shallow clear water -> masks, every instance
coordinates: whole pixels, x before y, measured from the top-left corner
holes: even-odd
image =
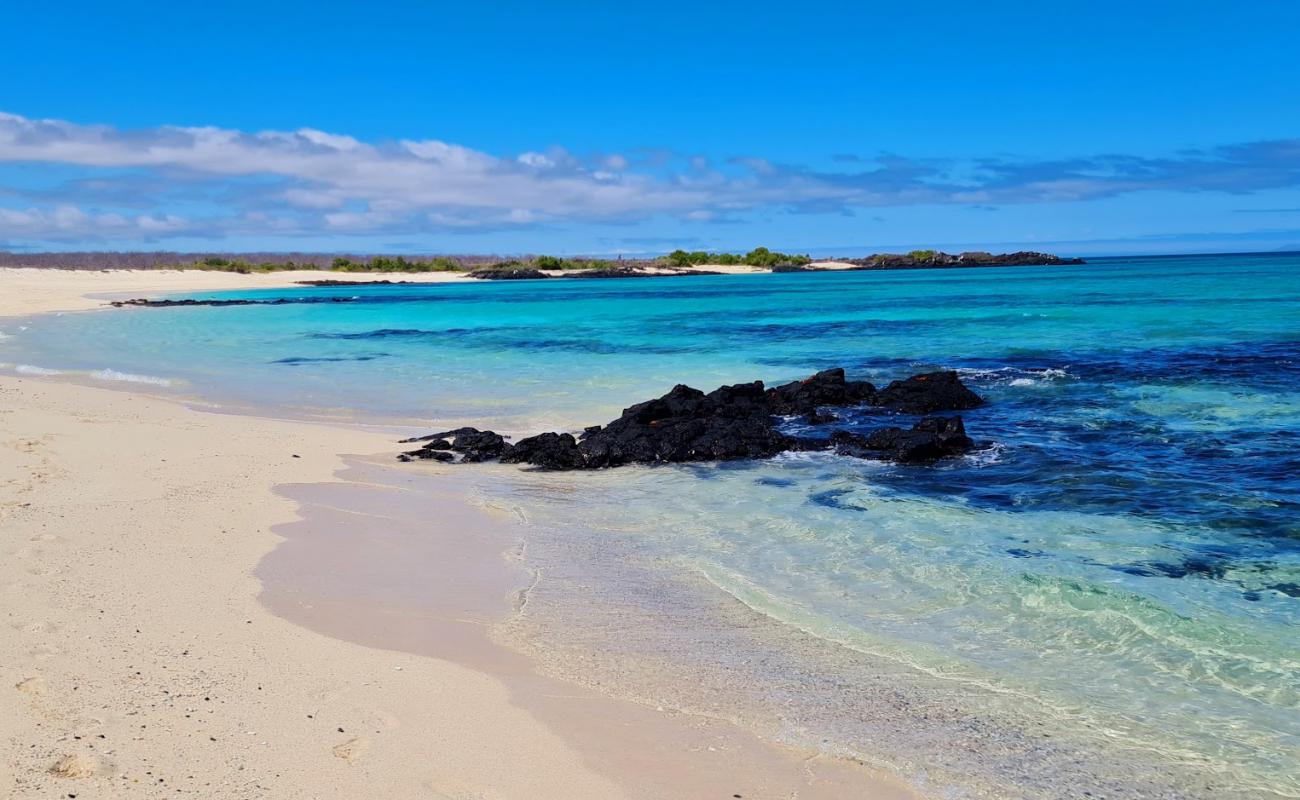
[[[768,463],[640,469],[564,478],[565,492],[538,490],[546,476],[526,476],[485,489],[492,500],[524,509],[537,526],[575,536],[604,533],[637,543],[637,552],[704,578],[754,608],[805,631],[899,663],[1117,743],[1144,747],[1170,763],[1198,764],[1222,782],[1206,796],[1268,792],[1300,797],[1300,503],[1300,255],[1106,259],[1079,267],[363,287],[223,293],[226,297],[358,297],[358,302],[215,308],[131,309],[35,319],[1,329],[0,361],[28,369],[115,370],[99,377],[163,378],[209,396],[298,410],[351,409],[370,416],[481,421],[523,431],[605,422],[622,408],[684,382],[704,388],[740,380],[786,381],[832,365],[877,382],[938,366],[956,368],[991,404],[964,415],[971,434],[991,446],[974,456],[934,468],[901,468],[820,455],[783,457]],[[842,426],[867,428],[885,421],[877,410],[846,413]]]

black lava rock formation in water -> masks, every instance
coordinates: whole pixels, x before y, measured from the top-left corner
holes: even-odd
[[[111,301],[109,305],[120,308],[126,307],[170,308],[175,307],[195,307],[202,306],[217,307],[263,305],[274,306],[296,304],[332,304],[357,302],[358,298],[348,297],[324,296],[326,297],[310,297],[259,299],[184,299],[174,300],[170,299],[154,300],[140,298],[115,301]]]
[[[812,425],[837,421],[836,417],[820,411],[822,407],[870,405],[913,414],[976,408],[985,401],[962,384],[955,371],[933,372],[894,382],[879,392],[869,381],[846,381],[843,368],[822,371],[807,379],[768,389],[761,381],[724,386],[708,393],[680,384],[665,395],[627,408],[620,417],[604,426],[592,426],[576,437],[568,433],[549,432],[510,443],[500,434],[468,427],[405,440],[424,444],[397,457],[404,461],[423,459],[467,463],[493,459],[557,470],[593,469],[625,465],[768,458],[786,451],[831,450],[844,455],[909,463],[925,463],[963,454],[975,448],[960,417],[924,417],[911,428],[885,427],[864,436],[840,429],[824,440],[789,436],[779,430],[779,417],[800,415]]]

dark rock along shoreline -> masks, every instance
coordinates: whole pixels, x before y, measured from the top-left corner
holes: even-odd
[[[1051,266],[1074,265],[1087,263],[1081,258],[1064,258],[1049,254],[1031,251],[997,254],[970,252],[953,255],[938,251],[924,251],[923,255],[913,254],[901,255],[879,254],[866,258],[846,260],[852,267],[845,271],[864,271],[933,268],[959,268],[1009,266]],[[112,307],[152,307],[274,305],[301,303],[339,303],[356,302],[356,297],[315,297],[311,298],[238,299],[167,299],[157,300],[138,298],[110,302]],[[694,268],[682,268],[654,271],[648,271],[634,264],[619,266],[573,270],[560,277],[568,279],[642,278],[717,275],[724,273]],[[482,266],[464,273],[470,278],[489,281],[553,279],[553,275],[523,263],[506,266]],[[402,285],[418,283],[414,281],[385,279],[351,280],[324,278],[296,281],[297,285],[315,288],[333,288],[370,285]],[[774,273],[831,271],[822,268],[792,264],[776,264],[769,270]]]
[[[1035,251],[1020,251],[1009,253],[996,254],[980,251],[970,251],[954,255],[939,251],[920,251],[912,254],[878,254],[865,258],[848,260],[859,269],[901,269],[938,268],[1081,265],[1086,263],[1085,259],[1063,257]]]
[[[399,454],[398,459],[469,463],[496,460],[554,470],[597,469],[624,465],[769,458],[786,451],[833,451],[843,455],[888,460],[905,464],[927,463],[967,453],[975,448],[960,416],[925,416],[909,429],[884,427],[864,435],[836,429],[828,439],[793,437],[778,430],[779,417],[801,415],[814,426],[836,421],[821,408],[870,405],[912,415],[970,409],[983,405],[985,401],[962,384],[956,372],[944,371],[923,374],[893,382],[879,390],[870,382],[846,380],[844,369],[835,368],[775,388],[766,388],[761,381],[724,386],[708,393],[680,384],[663,396],[628,407],[616,421],[588,428],[576,437],[569,433],[547,432],[512,443],[496,432],[467,427],[409,439],[402,443],[424,442],[421,447]]]
[[[307,298],[241,299],[183,299],[175,300],[169,299],[155,300],[139,298],[109,302],[112,307],[139,307],[158,308],[207,306],[218,307],[260,305],[274,305],[347,303],[356,302],[357,298],[348,297],[318,296]]]

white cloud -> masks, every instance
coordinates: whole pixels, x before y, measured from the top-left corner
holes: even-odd
[[[298,129],[297,134],[308,141],[334,150],[345,151],[357,150],[362,147],[361,143],[352,137],[332,134],[308,128]]]
[[[174,232],[184,230],[187,224],[185,220],[174,215],[169,214],[159,217],[145,215],[137,216],[133,222],[143,231],[155,234],[166,232]]]
[[[658,156],[633,163],[623,155],[596,155],[584,160],[560,148],[498,156],[436,139],[370,143],[346,135],[316,130],[246,132],[212,127],[165,127],[128,131],[107,126],[34,119],[0,112],[0,162],[56,165],[77,175],[60,189],[39,192],[1,185],[0,235],[32,241],[89,238],[137,239],[178,234],[212,237],[234,232],[309,235],[343,230],[383,234],[565,222],[634,221],[665,215],[705,223],[757,208],[780,208],[812,213],[839,213],[854,207],[930,204],[998,204],[1081,201],[1146,190],[1243,192],[1300,186],[1300,145],[1289,141],[1249,143],[1162,159],[1131,156],[1104,156],[1052,162],[914,160],[896,156],[853,159],[854,171],[823,172],[755,157],[738,157],[716,163],[655,150]]]
[[[336,209],[342,207],[346,201],[345,197],[333,191],[301,188],[293,188],[285,191],[281,195],[285,201],[296,207],[312,209]]]
[[[245,133],[223,129],[166,127],[140,132],[122,132],[110,128],[0,114],[0,161],[50,163],[97,168],[162,168],[184,171],[194,177],[274,176],[323,188],[293,188],[283,197],[296,205],[320,208],[337,207],[343,199],[369,203],[384,202],[411,210],[438,207],[467,207],[508,211],[519,207],[565,215],[613,216],[633,212],[671,210],[706,198],[691,198],[672,186],[647,182],[610,185],[583,170],[570,169],[553,177],[537,174],[561,166],[555,156],[530,152],[509,160],[438,141],[405,141],[389,148],[362,143],[350,137],[313,131]]]
[[[527,166],[539,169],[548,169],[555,167],[555,162],[545,155],[540,153],[532,152],[525,152],[517,157],[518,162]]]
[[[13,209],[0,207],[0,235],[16,238],[37,237],[58,241],[73,241],[88,238],[131,236],[147,239],[166,233],[181,232],[189,226],[186,220],[172,214],[127,216],[113,212],[92,214],[72,205],[62,204],[50,209]]]

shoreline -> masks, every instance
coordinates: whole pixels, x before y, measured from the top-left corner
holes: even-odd
[[[524,658],[487,641],[481,618],[449,652],[409,655],[317,633],[274,614],[260,598],[271,584],[260,576],[262,567],[293,542],[281,529],[305,524],[306,507],[276,492],[291,483],[345,491],[343,453],[385,452],[391,443],[377,429],[207,412],[127,387],[103,388],[62,380],[2,376],[0,526],[6,555],[0,564],[0,585],[8,598],[1,673],[9,686],[0,715],[13,775],[0,774],[18,797],[115,794],[126,784],[148,796],[272,791],[277,796],[405,796],[466,797],[677,797],[724,790],[749,796],[841,797],[848,786],[881,798],[916,796],[891,780],[846,762],[816,761],[723,723],[656,711],[537,676]],[[68,283],[29,293],[1,270],[0,315],[49,313],[100,307]],[[493,528],[479,510],[466,508],[465,525]],[[127,286],[105,282],[91,291],[139,291],[143,281]],[[473,553],[480,567],[495,549]],[[493,603],[478,597],[480,613]]]
[[[461,272],[392,273],[370,272],[335,272],[324,270],[303,270],[245,273],[202,270],[67,270],[52,268],[0,267],[0,285],[7,289],[0,297],[0,319],[50,313],[62,313],[106,308],[111,300],[137,296],[141,293],[164,294],[292,288],[304,281],[325,279],[363,285],[377,280],[406,281],[412,283],[485,283]],[[706,266],[690,269],[738,275],[769,274],[770,270],[745,266]]]
[[[414,471],[369,458],[350,458],[338,484],[294,485],[278,489],[299,502],[303,518],[275,528],[286,540],[259,564],[263,603],[282,617],[329,636],[374,647],[452,661],[490,675],[508,685],[512,700],[575,746],[587,762],[638,797],[795,797],[831,800],[861,794],[884,800],[920,800],[921,796],[889,774],[851,759],[836,758],[760,737],[725,714],[705,711],[686,712],[654,703],[651,698],[624,696],[620,684],[593,685],[579,680],[585,676],[553,669],[533,648],[524,648],[512,633],[529,605],[541,577],[524,564],[529,541],[518,518],[509,510],[462,503],[502,468],[483,465],[489,475],[462,473],[443,467]],[[441,521],[458,531],[457,537],[429,536],[428,508],[437,507]],[[434,563],[442,567],[432,575],[425,568]]]
[[[352,272],[328,270],[283,270],[245,273],[202,269],[63,269],[52,267],[0,267],[0,283],[21,293],[21,298],[0,296],[0,317],[86,310],[103,307],[113,300],[135,299],[141,293],[165,294],[303,287],[312,289],[312,283],[326,281],[326,285],[391,283],[395,284],[492,283],[465,272]],[[942,265],[867,267],[844,261],[821,260],[808,263],[792,272],[864,272],[1008,268],[1023,269],[1024,265],[1002,264],[951,266]],[[773,268],[730,264],[701,264],[682,267],[648,267],[640,269],[641,277],[679,277],[697,275],[759,275],[782,274]],[[537,270],[540,275],[550,279],[585,279],[575,270]]]

